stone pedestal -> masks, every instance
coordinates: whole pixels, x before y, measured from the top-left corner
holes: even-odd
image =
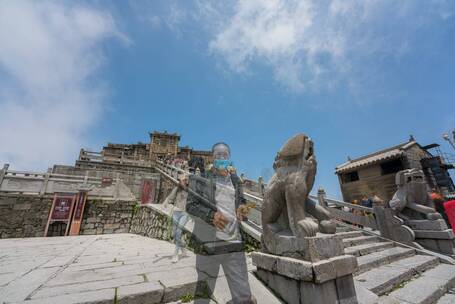
[[[409,220],[405,222],[405,225],[409,226],[413,231],[415,235],[415,241],[425,248],[434,251],[445,254],[451,255],[455,255],[455,238],[454,234],[452,230],[448,228],[444,220],[440,219],[436,220]]]
[[[253,263],[257,268],[256,275],[285,301],[291,304],[330,303],[357,303],[357,299],[352,275],[355,271],[357,267],[357,261],[355,257],[350,255],[344,255],[342,249],[340,253],[341,240],[332,235],[320,235],[315,237],[300,239],[301,244],[306,248],[305,253],[305,260],[292,257],[282,256],[266,253],[256,252],[252,253],[252,259]]]

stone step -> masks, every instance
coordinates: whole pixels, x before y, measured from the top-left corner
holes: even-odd
[[[389,297],[393,298],[401,302],[407,303],[418,304],[434,303],[439,299],[451,288],[455,286],[455,265],[441,264],[425,272],[414,280],[410,281],[403,287],[395,290],[389,294]]]
[[[355,277],[355,279],[359,284],[378,295],[382,295],[391,290],[395,287],[404,282],[409,280],[414,276],[438,265],[439,261],[437,257],[422,255],[415,255],[410,257],[393,262],[368,271]]]
[[[379,242],[377,243],[372,243],[359,245],[345,248],[345,254],[348,254],[356,256],[361,256],[369,254],[373,252],[381,251],[395,246],[393,242]]]
[[[336,236],[344,240],[345,239],[349,238],[358,237],[363,235],[362,232],[358,231],[347,231],[345,232],[338,232],[337,231]]]
[[[378,242],[379,241],[378,237],[374,236],[362,236],[364,235],[360,236],[343,239],[343,244],[345,248],[347,247],[351,247],[363,244]]]
[[[451,304],[455,303],[455,288],[452,288],[443,296],[438,300],[437,304]]]
[[[371,253],[357,258],[358,265],[358,269],[354,275],[358,275],[367,271],[374,268],[384,265],[389,264],[400,259],[411,256],[415,254],[415,250],[413,249],[401,247],[394,247],[381,251]]]
[[[345,232],[352,231],[352,228],[344,226],[338,226],[336,229],[337,234],[339,232]]]

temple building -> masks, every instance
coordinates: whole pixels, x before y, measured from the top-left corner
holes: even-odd
[[[407,142],[382,150],[354,159],[348,159],[348,161],[336,167],[335,172],[338,175],[340,186],[344,201],[350,202],[361,199],[365,195],[369,197],[377,195],[386,201],[390,200],[396,190],[395,175],[398,171],[414,168],[423,170],[425,174],[426,180],[430,189],[435,188],[444,193],[454,192],[455,188],[454,184],[449,174],[448,170],[454,168],[453,164],[448,164],[440,152],[438,144],[434,144],[422,146],[416,142],[412,136]],[[431,153],[432,149],[436,151]]]
[[[162,159],[166,157],[179,158],[188,160],[194,157],[199,157],[203,159],[205,164],[213,162],[211,151],[199,150],[195,150],[187,146],[183,147],[179,146],[180,139],[180,135],[176,133],[154,131],[149,133],[150,139],[150,143],[145,143],[139,142],[135,144],[131,144],[109,143],[99,152],[90,151],[81,149],[78,160],[76,162],[76,167],[83,168],[96,166],[99,167],[101,163],[105,166],[109,165],[120,166],[118,165],[127,166],[150,167],[152,162],[158,159]]]

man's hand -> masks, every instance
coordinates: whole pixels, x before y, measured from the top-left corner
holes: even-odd
[[[249,210],[248,206],[244,205],[242,205],[238,207],[236,211],[237,219],[241,221],[243,221],[247,216],[249,212]]]
[[[214,215],[213,221],[212,222],[217,229],[222,230],[223,230],[225,226],[229,221],[222,213],[218,211]]]

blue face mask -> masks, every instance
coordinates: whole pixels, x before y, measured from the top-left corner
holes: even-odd
[[[217,169],[227,169],[228,166],[233,166],[233,164],[231,160],[227,160],[218,159],[214,160],[214,167]]]

